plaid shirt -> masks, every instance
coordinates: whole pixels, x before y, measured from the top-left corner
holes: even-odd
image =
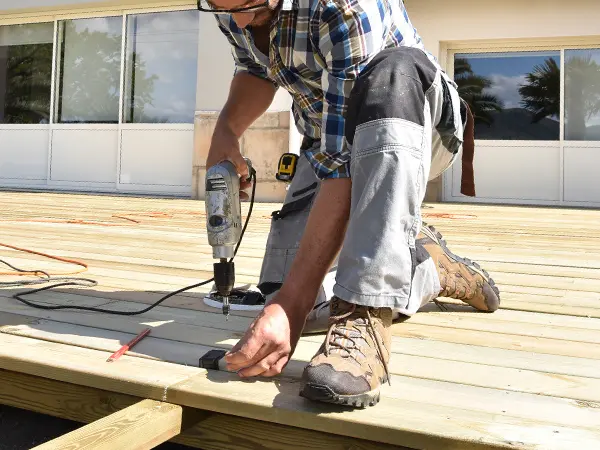
[[[230,15],[215,15],[220,28],[231,44],[237,72],[247,72],[272,82],[290,92],[293,98],[293,112],[298,130],[305,136],[320,140],[320,144],[304,151],[319,179],[349,177],[350,154],[345,138],[345,116],[349,98],[354,82],[363,69],[378,52],[385,48],[403,46],[423,48],[422,41],[410,21],[402,0],[281,0],[283,4],[274,20],[271,30],[269,56],[265,55],[256,48],[249,30],[238,28]]]

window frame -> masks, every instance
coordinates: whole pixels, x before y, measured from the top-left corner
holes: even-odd
[[[564,49],[549,47],[551,48],[513,48],[510,50],[503,50],[493,49],[461,51],[453,50],[451,56],[448,60],[448,68],[447,73],[454,80],[455,59],[456,55],[475,54],[479,55],[504,53],[508,56],[512,53],[537,52],[558,52],[560,60],[560,91],[559,95],[560,99],[559,120],[559,134],[558,139],[550,140],[511,140],[507,139],[503,140],[495,140],[491,139],[479,140],[479,142],[506,142],[508,146],[511,143],[518,143],[521,145],[527,145],[527,143],[547,143],[551,145],[555,145],[564,140]]]
[[[123,23],[124,14],[117,14],[111,15],[105,14],[97,17],[84,17],[63,19],[63,18],[55,20],[55,29],[54,40],[55,44],[53,57],[52,82],[52,90],[51,113],[52,119],[51,124],[62,125],[75,125],[88,126],[86,125],[110,126],[121,125],[120,113],[122,106],[123,96],[122,87],[124,78],[123,69],[123,61],[121,60],[119,80],[119,107],[118,112],[119,116],[117,122],[85,122],[81,123],[73,122],[62,122],[59,120],[60,114],[60,104],[57,100],[61,93],[63,80],[60,68],[62,63],[62,58],[66,41],[64,34],[64,27],[60,26],[61,22],[69,21],[95,19],[112,17],[121,19],[121,32],[125,32],[125,27]],[[125,40],[121,35],[121,57],[122,59],[124,54],[123,47]]]
[[[53,122],[54,81],[56,45],[56,22],[52,20],[49,19],[45,20],[40,20],[29,22],[17,22],[3,23],[0,19],[0,26],[22,25],[39,24],[52,24],[53,26],[52,37],[53,41],[51,70],[50,91],[49,114],[49,119],[47,124],[8,124],[0,123],[0,129],[40,129],[40,127],[44,128],[50,126]]]
[[[600,39],[591,37],[587,38],[582,37],[573,39],[566,38],[562,39],[558,38],[553,39],[535,40],[489,41],[485,40],[461,43],[441,43],[440,62],[446,69],[447,74],[452,78],[454,77],[454,62],[456,54],[466,54],[505,53],[531,51],[553,51],[560,52],[560,67],[561,71],[560,90],[560,130],[559,143],[578,144],[584,146],[595,147],[599,145],[600,141],[585,141],[565,140],[565,50],[587,50],[600,49]],[[556,143],[556,141],[532,141],[543,143]],[[509,141],[523,144],[529,141]],[[497,142],[510,142],[498,140]]]
[[[564,200],[565,148],[600,148],[600,141],[585,141],[565,140],[565,50],[581,50],[600,49],[600,37],[570,37],[539,39],[483,40],[444,42],[440,42],[439,62],[441,66],[451,78],[454,78],[454,62],[456,54],[475,53],[479,54],[490,53],[505,53],[529,51],[559,51],[561,76],[560,83],[560,139],[556,141],[540,141],[476,140],[476,145],[480,147],[491,147],[500,145],[514,147],[526,147],[539,148],[541,152],[548,146],[559,146],[560,184],[559,189],[560,199],[556,202],[535,201],[535,204],[564,205],[573,203]],[[454,199],[453,193],[454,173],[450,169],[442,175],[441,194],[443,199]]]
[[[47,130],[49,137],[48,142],[46,176],[46,180],[35,180],[44,182],[43,186],[50,187],[57,186],[62,187],[69,186],[69,182],[56,181],[51,179],[52,157],[52,135],[55,130],[107,130],[117,130],[117,157],[115,169],[117,174],[115,188],[118,192],[121,185],[117,175],[121,172],[121,153],[123,138],[123,130],[154,130],[158,129],[170,131],[194,131],[194,123],[158,124],[147,123],[143,124],[130,124],[124,122],[125,67],[127,28],[127,16],[134,14],[186,11],[197,11],[196,5],[181,1],[167,0],[161,5],[142,5],[120,7],[110,6],[100,6],[84,8],[60,8],[50,11],[46,10],[23,13],[13,16],[0,17],[0,26],[41,23],[53,23],[53,50],[51,79],[50,108],[50,119],[48,124],[0,124],[0,130]],[[56,122],[57,115],[57,85],[58,81],[59,21],[69,20],[103,18],[109,16],[120,16],[122,24],[121,61],[119,88],[119,100],[118,123],[84,124],[62,124]],[[106,188],[106,183],[97,183],[91,182],[84,185],[90,188]],[[80,186],[79,182],[74,182],[73,186]]]
[[[197,11],[196,5],[174,1],[169,5],[154,5],[119,8],[111,7],[97,7],[89,10],[61,9],[50,12],[46,11],[42,12],[22,14],[17,17],[8,17],[0,18],[0,26],[41,23],[53,23],[53,51],[51,79],[50,108],[50,119],[48,124],[38,125],[16,124],[0,124],[0,129],[13,129],[37,127],[48,127],[52,128],[77,126],[75,124],[59,123],[56,120],[58,116],[56,96],[58,92],[58,80],[60,33],[59,22],[65,20],[89,19],[120,16],[122,23],[121,59],[119,89],[119,100],[118,123],[104,124],[87,124],[100,128],[119,126],[119,131],[123,128],[139,129],[156,127],[156,124],[143,124],[127,123],[124,119],[126,42],[127,36],[127,16],[137,14],[184,11]],[[162,124],[169,129],[189,129],[194,125],[189,123]]]

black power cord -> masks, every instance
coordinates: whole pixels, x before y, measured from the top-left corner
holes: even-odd
[[[0,262],[21,273],[29,272],[46,275],[39,280],[0,283],[0,286],[20,286],[36,284],[42,284],[50,282],[61,281],[61,283],[55,284],[13,295],[13,298],[27,305],[38,309],[49,310],[56,310],[71,309],[125,316],[131,316],[143,314],[151,310],[170,298],[183,292],[205,285],[214,281],[214,278],[186,287],[171,293],[161,298],[153,304],[139,311],[119,311],[111,310],[95,307],[75,306],[69,305],[58,305],[52,306],[35,303],[23,298],[25,296],[59,287],[68,286],[76,286],[93,287],[99,284],[95,281],[90,279],[80,278],[66,278],[68,277],[54,278],[50,277],[46,272],[40,271],[28,271],[17,268],[4,261],[0,260]],[[234,254],[230,261],[231,263],[236,256],[250,220],[254,204],[256,188],[256,170],[250,167],[250,178],[252,181],[252,191],[249,209],[240,237],[235,249]]]

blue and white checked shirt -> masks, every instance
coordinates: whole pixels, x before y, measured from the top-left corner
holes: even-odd
[[[236,67],[236,73],[244,71],[268,80],[290,92],[293,98],[293,112],[298,130],[305,136],[320,140],[320,146],[304,152],[320,179],[349,177],[350,154],[345,139],[345,118],[348,100],[354,83],[361,71],[378,52],[388,47],[409,46],[424,49],[421,39],[411,23],[402,0],[281,0],[283,4],[275,17],[270,33],[271,41],[268,56],[261,53],[254,44],[250,31],[238,28],[230,15],[215,15],[219,26],[231,44]]]

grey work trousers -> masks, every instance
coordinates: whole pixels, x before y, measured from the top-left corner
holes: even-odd
[[[351,152],[350,170],[352,181],[350,218],[341,250],[322,287],[316,304],[326,300],[333,294],[348,302],[374,307],[388,307],[401,314],[412,315],[423,305],[436,298],[441,288],[433,260],[415,247],[416,237],[422,225],[421,208],[428,180],[438,177],[457,160],[462,150],[466,112],[453,82],[420,49],[401,47],[382,51],[372,60],[355,84],[346,115],[346,136]],[[299,246],[309,214],[321,184],[306,158],[301,158],[297,171],[290,186],[282,209],[274,214],[258,286],[269,299],[275,294],[285,279]]]

